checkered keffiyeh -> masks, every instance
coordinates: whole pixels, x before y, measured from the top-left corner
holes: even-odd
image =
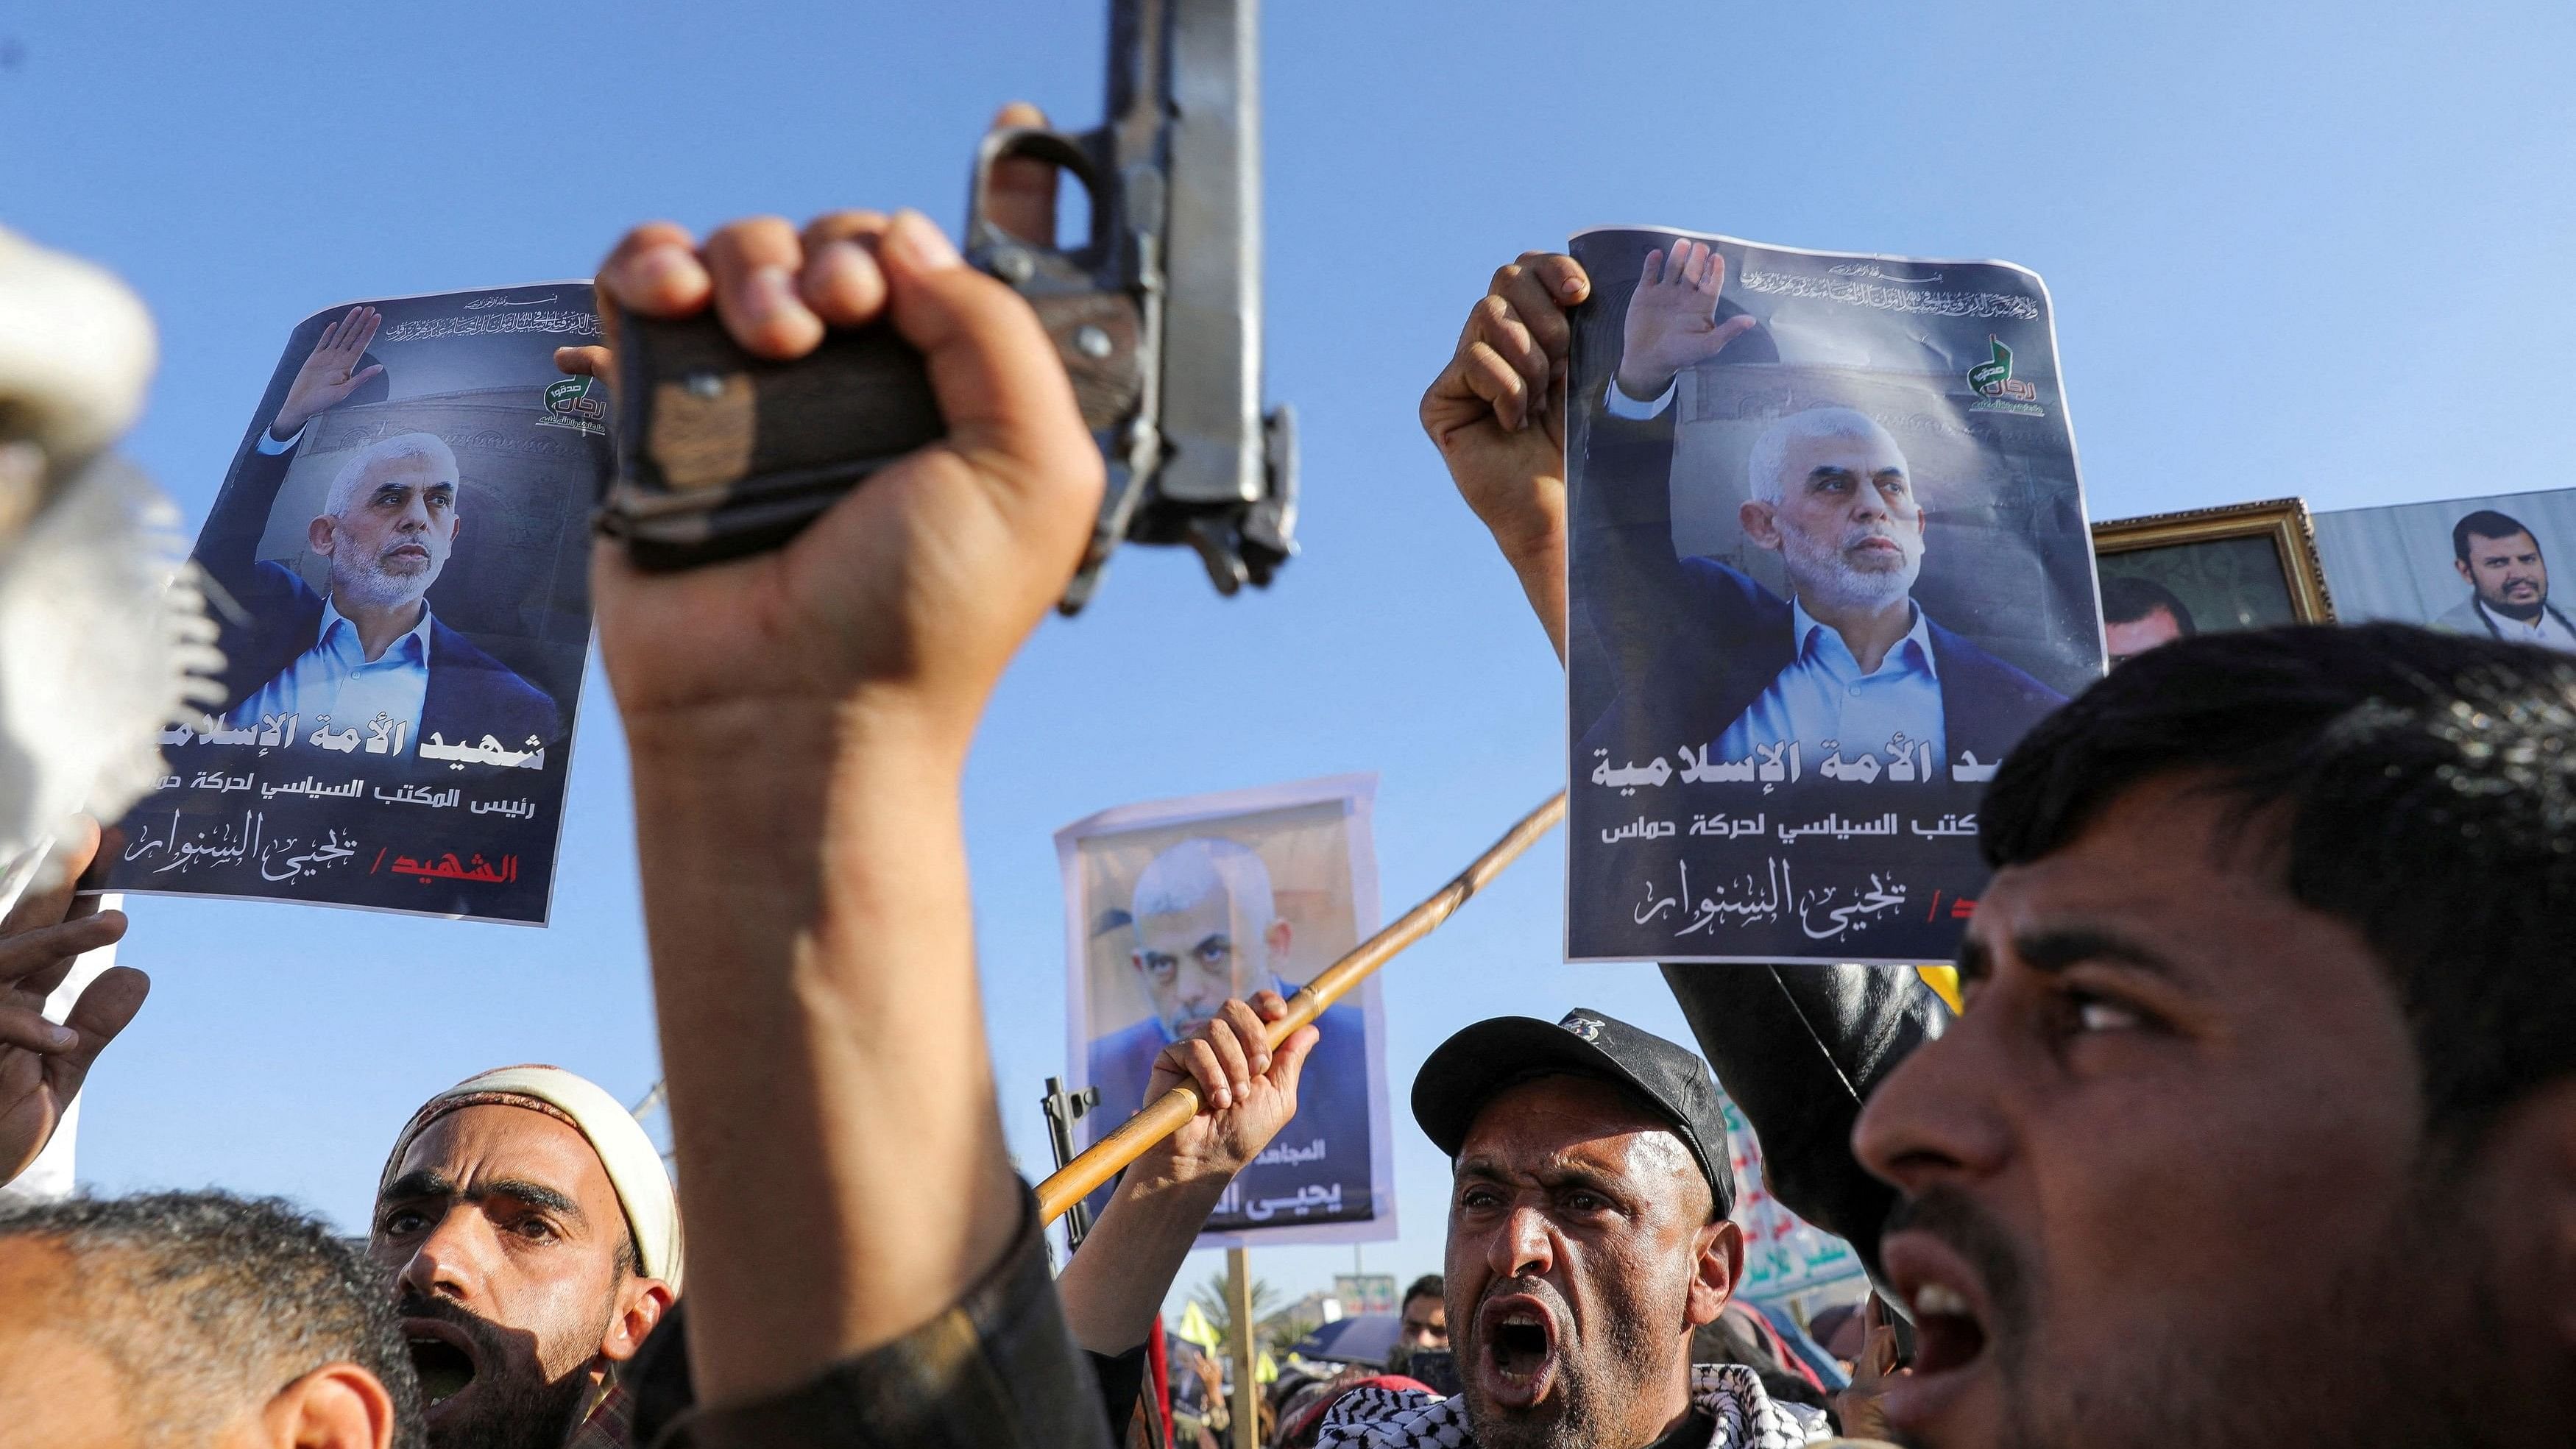
[[[633,1399],[623,1388],[612,1383],[603,1391],[581,1423],[567,1439],[563,1449],[636,1449],[632,1431],[632,1419],[635,1407]]]
[[[1359,1387],[1343,1397],[1325,1414],[1317,1449],[1476,1449],[1463,1400],[1418,1392]],[[1692,1366],[1692,1402],[1717,1421],[1708,1449],[1792,1449],[1831,1436],[1822,1412],[1770,1400],[1753,1370],[1741,1364]]]

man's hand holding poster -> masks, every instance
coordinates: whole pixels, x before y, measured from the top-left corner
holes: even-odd
[[[1377,928],[1376,874],[1369,825],[1375,778],[1359,775],[1122,807],[1071,824],[1055,836],[1067,896],[1071,1055],[1078,1081],[1099,1089],[1099,1107],[1082,1120],[1093,1141],[1143,1107],[1152,1092],[1155,1063],[1169,1044],[1190,1038],[1230,1000],[1249,1000],[1265,989],[1287,997]],[[1230,1186],[1209,1219],[1200,1247],[1246,1242],[1379,1241],[1396,1236],[1380,998],[1374,978],[1317,1018],[1318,1037],[1299,1073],[1297,1113]],[[1098,1212],[1111,1191],[1104,1186],[1091,1204]]]
[[[587,512],[611,463],[604,400],[588,380],[561,377],[552,349],[598,337],[589,284],[405,298],[329,309],[298,326],[193,553],[222,626],[221,707],[163,734],[166,777],[126,820],[110,889],[280,899],[532,923],[546,919],[574,714],[590,630]]]
[[[1592,300],[1575,315],[1568,384],[1570,826],[1568,957],[1579,959],[1916,961],[1948,958],[1984,879],[1975,848],[1976,802],[1995,765],[2026,730],[2103,669],[2092,562],[2044,287],[2019,267],[1790,251],[1685,234],[1606,229],[1577,236],[1571,251],[1592,277]]]

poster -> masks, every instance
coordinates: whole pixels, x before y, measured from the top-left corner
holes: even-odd
[[[1864,1275],[1865,1268],[1848,1242],[1802,1220],[1769,1192],[1759,1139],[1738,1107],[1721,1090],[1718,1103],[1727,1128],[1737,1199],[1730,1217],[1744,1232],[1744,1259],[1734,1293],[1749,1300],[1771,1301]]]
[[[1594,278],[1594,299],[1577,313],[1569,376],[1569,821],[1567,957],[1574,960],[1918,962],[1950,959],[1985,878],[1975,842],[1977,803],[1999,760],[2028,729],[2104,670],[2093,561],[2045,286],[2022,267],[1789,250],[1685,233],[1610,228],[1577,235],[1570,248]]]
[[[2393,620],[2576,652],[2576,630],[2567,596],[2552,593],[2550,561],[2567,559],[2576,542],[2576,488],[2320,513],[2314,519],[2318,550],[2334,590],[2337,617],[2342,621]]]
[[[221,708],[162,734],[165,776],[127,818],[109,890],[282,900],[541,925],[547,918],[576,708],[591,628],[588,513],[612,464],[604,392],[553,368],[553,348],[598,340],[589,283],[556,283],[340,304],[295,327],[196,544],[226,663]]]
[[[1268,987],[1286,997],[1379,928],[1379,901],[1370,825],[1375,776],[1355,775],[1120,807],[1069,825],[1055,836],[1067,904],[1070,1060],[1077,1082],[1100,1089],[1100,1105],[1081,1119],[1086,1145],[1142,1107],[1153,1061],[1168,1043],[1191,1034],[1225,1002]],[[1319,1040],[1302,1072],[1297,1116],[1228,1188],[1198,1240],[1199,1247],[1391,1240],[1396,1234],[1381,998],[1373,977],[1321,1015]],[[1096,1213],[1110,1196],[1105,1186],[1091,1201]]]

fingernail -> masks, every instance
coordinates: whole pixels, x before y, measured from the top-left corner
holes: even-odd
[[[792,278],[785,268],[773,265],[757,267],[746,275],[741,291],[742,309],[750,321],[767,321],[775,318],[798,304]]]
[[[53,1025],[48,1028],[47,1038],[51,1047],[57,1051],[68,1050],[77,1045],[79,1038],[75,1031],[63,1025]]]
[[[936,224],[917,211],[905,210],[897,214],[888,231],[889,242],[903,252],[906,260],[925,271],[961,266],[961,258],[954,246]]]

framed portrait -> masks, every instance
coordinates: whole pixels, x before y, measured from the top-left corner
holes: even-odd
[[[2332,623],[2335,617],[2310,515],[2302,499],[2290,498],[2100,522],[2091,525],[2109,661],[2114,666],[2154,645],[2201,632],[2218,632],[2296,623]]]

